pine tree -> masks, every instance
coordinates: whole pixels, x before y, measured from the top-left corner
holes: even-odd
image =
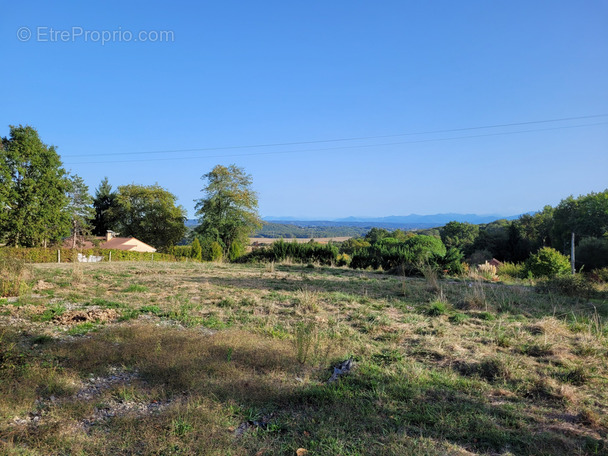
[[[116,193],[112,191],[112,187],[109,183],[107,177],[104,178],[96,190],[93,202],[94,211],[95,211],[93,222],[93,234],[100,236],[105,236],[107,231],[115,229],[115,221],[112,216],[112,208],[116,208]]]
[[[67,210],[70,216],[72,228],[72,248],[76,247],[78,237],[83,236],[90,232],[90,222],[94,214],[94,210],[92,206],[93,202],[93,198],[89,195],[88,188],[83,179],[77,175],[70,176],[70,185],[67,193],[69,200]]]

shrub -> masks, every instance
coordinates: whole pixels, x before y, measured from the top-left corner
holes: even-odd
[[[553,248],[547,247],[542,247],[536,254],[532,254],[526,262],[525,267],[526,273],[530,272],[535,277],[548,277],[550,278],[562,275],[566,275],[570,273],[571,269],[569,257],[562,254]]]
[[[447,313],[448,307],[446,303],[442,301],[438,300],[436,300],[430,304],[428,310],[427,309],[427,314],[431,316],[438,316],[443,315]]]
[[[352,256],[351,267],[362,269],[370,268],[375,269],[382,267],[382,269],[408,275],[421,273],[420,266],[425,265],[438,269],[443,267],[442,262],[446,257],[447,252],[445,247],[440,239],[432,236],[416,235],[401,241],[391,238],[384,239],[368,247],[357,250]],[[450,260],[458,263],[458,255]]]
[[[592,280],[599,283],[608,283],[608,267],[603,267],[605,268],[597,269],[591,271],[590,276],[591,280]]]
[[[598,238],[586,238],[582,240],[576,248],[576,263],[583,265],[586,271],[601,268],[608,266],[608,239]]]
[[[337,256],[336,263],[337,266],[349,266],[351,262],[351,258],[348,254],[344,253],[342,253]]]
[[[508,278],[506,277],[515,278],[525,278],[524,268],[524,264],[520,263],[515,263],[505,262],[498,267],[497,272],[498,276],[502,278]]]
[[[191,257],[191,247],[189,246],[173,246],[167,249],[167,253],[173,255],[176,259],[180,260],[184,260]]]
[[[234,241],[230,246],[229,252],[228,253],[230,262],[235,260],[244,254],[245,250],[245,248],[240,242],[236,241]]]
[[[578,297],[589,298],[594,294],[595,290],[592,283],[582,274],[576,274],[574,275],[567,275],[554,277],[537,283],[536,290],[541,293],[549,293],[551,292],[573,297]]]
[[[470,265],[481,264],[487,261],[489,261],[493,258],[493,254],[489,250],[485,249],[481,250],[477,250],[469,257],[468,262]]]
[[[211,244],[210,253],[211,253],[210,258],[211,261],[221,261],[223,257],[223,250],[221,246],[217,241],[213,241]]]
[[[58,261],[58,250],[62,263],[70,263],[76,260],[78,253],[80,253],[87,257],[91,255],[96,256],[101,256],[104,261],[108,261],[111,256],[111,261],[152,261],[176,261],[176,255],[165,253],[136,252],[132,251],[94,248],[77,250],[78,249],[52,248],[21,248],[2,247],[0,250],[0,258],[17,260],[21,260],[27,263],[54,263]]]
[[[201,261],[202,259],[202,247],[200,242],[198,238],[195,238],[192,244],[191,249],[191,256],[194,260]]]
[[[485,263],[478,265],[477,270],[478,274],[485,279],[490,281],[494,281],[498,279],[496,266],[491,264],[486,261]]]
[[[275,241],[270,247],[258,248],[238,260],[242,262],[253,261],[280,262],[289,259],[295,262],[302,263],[318,263],[324,265],[336,264],[339,249],[331,243],[324,245],[315,242],[311,242],[304,244],[293,242],[288,243],[282,240]]]

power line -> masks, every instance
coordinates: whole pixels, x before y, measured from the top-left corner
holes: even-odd
[[[151,158],[143,159],[117,160],[72,162],[65,163],[71,165],[90,164],[123,163],[161,161],[173,161],[212,158],[217,158],[240,157],[265,155],[286,154],[340,150],[399,145],[465,139],[508,135],[544,131],[549,131],[593,126],[604,125],[608,124],[608,122],[601,122],[596,123],[538,129],[534,129],[506,132],[500,132],[476,135],[458,136],[443,138],[437,138],[373,144],[345,146],[325,148],[276,151],[259,152],[232,154],[212,155],[200,155],[184,157]],[[246,146],[249,147],[258,147],[256,146]],[[599,116],[590,116],[593,117],[601,117]],[[486,128],[484,127],[475,127],[478,128]]]
[[[608,117],[608,114],[593,115],[540,120],[501,124],[479,126],[454,129],[434,130],[430,131],[402,133],[389,135],[356,137],[294,142],[276,143],[247,145],[182,149],[175,149],[151,151],[125,152],[105,153],[104,156],[127,155],[141,155],[188,152],[243,149],[254,148],[314,144],[325,143],[386,138],[444,133],[450,133],[484,129],[499,128],[537,124],[558,122],[596,118],[603,117]],[[90,154],[68,154],[63,157],[90,157]]]

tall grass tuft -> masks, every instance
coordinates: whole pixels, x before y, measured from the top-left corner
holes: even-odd
[[[0,258],[0,297],[19,296],[25,292],[27,288],[25,280],[28,271],[24,261],[15,259],[5,258]]]

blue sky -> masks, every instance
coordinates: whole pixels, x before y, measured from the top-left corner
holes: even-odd
[[[200,178],[217,164],[236,164],[252,175],[261,215],[318,218],[428,214],[444,212],[517,214],[556,204],[565,196],[604,190],[608,184],[608,117],[586,117],[608,114],[608,3],[604,1],[510,1],[258,2],[130,1],[76,2],[46,1],[4,2],[0,12],[0,53],[3,57],[0,135],[8,136],[9,125],[27,124],[36,128],[44,142],[56,146],[67,169],[83,177],[93,192],[105,175],[113,186],[157,183],[174,193],[192,218],[203,183]],[[141,30],[152,40],[135,42]],[[103,31],[112,35],[109,42],[101,43]],[[517,123],[508,127],[476,128]],[[169,32],[163,40],[157,32]]]

